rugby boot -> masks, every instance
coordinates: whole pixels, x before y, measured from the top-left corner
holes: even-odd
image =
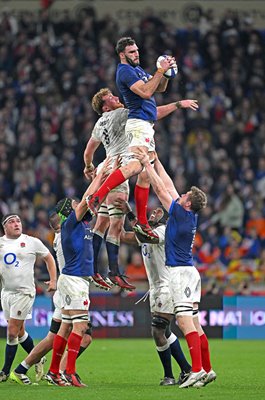
[[[81,379],[77,373],[73,374],[68,374],[64,372],[64,376],[65,378],[71,386],[82,387],[87,387],[87,385],[82,382]]]
[[[108,277],[113,284],[120,287],[121,288],[127,290],[132,291],[136,289],[136,287],[132,285],[128,282],[125,280],[126,276],[125,276],[121,274],[117,275],[109,275]]]
[[[150,240],[150,243],[157,243],[157,241],[159,238],[157,234],[155,234],[149,225],[150,224],[140,224],[138,221],[132,228],[135,233],[138,233]]]
[[[70,386],[72,385],[68,382],[65,382],[65,381],[58,372],[58,374],[53,373],[50,371],[48,371],[46,375],[46,379],[50,385],[63,386]]]
[[[14,371],[12,371],[10,375],[10,380],[11,380],[21,385],[32,385],[32,383],[28,376],[25,374],[21,374],[17,373]]]
[[[95,285],[96,286],[102,289],[107,290],[107,291],[111,289],[112,285],[111,287],[103,278],[99,273],[96,273],[96,274],[92,276],[92,281]]]
[[[8,380],[9,376],[10,375],[3,371],[0,371],[0,382],[6,382]]]

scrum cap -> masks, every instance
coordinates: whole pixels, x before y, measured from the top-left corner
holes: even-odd
[[[72,199],[70,198],[64,198],[57,203],[55,207],[55,211],[59,216],[61,219],[61,223],[65,221],[73,210],[72,205]]]

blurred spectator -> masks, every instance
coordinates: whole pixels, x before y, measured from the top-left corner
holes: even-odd
[[[141,254],[139,251],[134,251],[131,256],[131,260],[127,266],[125,270],[126,275],[131,278],[129,279],[134,282],[135,281],[147,280],[147,277],[144,265]]]

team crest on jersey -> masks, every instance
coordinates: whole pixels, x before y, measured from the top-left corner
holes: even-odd
[[[17,315],[20,316],[22,312],[20,310],[19,312],[18,310]]]
[[[23,241],[21,244],[20,242],[20,247],[24,248],[26,245]]]
[[[88,304],[88,300],[86,299],[83,303],[84,306],[87,306]]]
[[[186,287],[184,291],[184,292],[186,296],[186,297],[190,297],[191,293],[191,289],[188,287]]]
[[[71,303],[71,299],[69,295],[66,295],[65,300],[67,305],[70,305]]]

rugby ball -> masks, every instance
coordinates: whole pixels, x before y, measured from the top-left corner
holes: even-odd
[[[172,68],[168,69],[164,74],[164,76],[168,79],[172,79],[177,75],[178,71],[178,68],[176,63]],[[167,55],[163,55],[159,56],[156,62],[157,69],[158,68],[162,68],[161,65],[161,61],[168,57]]]

